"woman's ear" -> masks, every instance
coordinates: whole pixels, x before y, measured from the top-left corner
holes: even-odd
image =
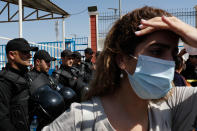
[[[123,56],[120,54],[116,56],[116,62],[119,68],[123,70],[126,68],[126,67]]]

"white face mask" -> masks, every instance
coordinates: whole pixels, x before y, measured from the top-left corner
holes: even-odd
[[[174,61],[170,61],[156,58],[148,56],[140,55],[139,55],[137,64],[136,69],[133,75],[132,75],[129,73],[127,73],[131,85],[133,89],[138,96],[143,99],[158,99],[165,96],[172,87],[171,83],[173,79],[174,75],[174,70],[175,65]]]

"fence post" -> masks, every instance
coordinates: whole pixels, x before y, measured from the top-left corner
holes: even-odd
[[[90,31],[91,43],[91,47],[94,52],[98,51],[97,50],[98,38],[98,16],[97,7],[93,6],[94,7],[88,7],[89,14],[90,18]]]
[[[197,10],[197,5],[193,8],[195,8],[195,26],[197,29],[197,12],[196,14]]]

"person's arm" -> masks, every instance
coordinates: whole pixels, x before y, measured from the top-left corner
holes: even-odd
[[[45,126],[41,131],[77,131],[80,130],[76,128],[82,127],[81,126],[82,115],[81,112],[81,105],[78,103],[72,103],[70,109],[67,110],[58,117],[51,123],[50,124]]]
[[[141,20],[141,25],[138,26],[143,30],[137,31],[134,33],[138,36],[139,36],[147,34],[158,30],[165,29],[170,30],[181,36],[182,40],[189,45],[194,46],[192,47],[197,47],[197,29],[187,24],[175,17],[169,17],[164,16],[160,17],[156,17],[148,20]]]

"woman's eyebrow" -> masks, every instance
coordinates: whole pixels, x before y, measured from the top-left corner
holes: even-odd
[[[169,49],[170,47],[170,45],[165,43],[154,43],[150,45],[149,48],[159,48],[157,47],[161,48],[165,48]]]

